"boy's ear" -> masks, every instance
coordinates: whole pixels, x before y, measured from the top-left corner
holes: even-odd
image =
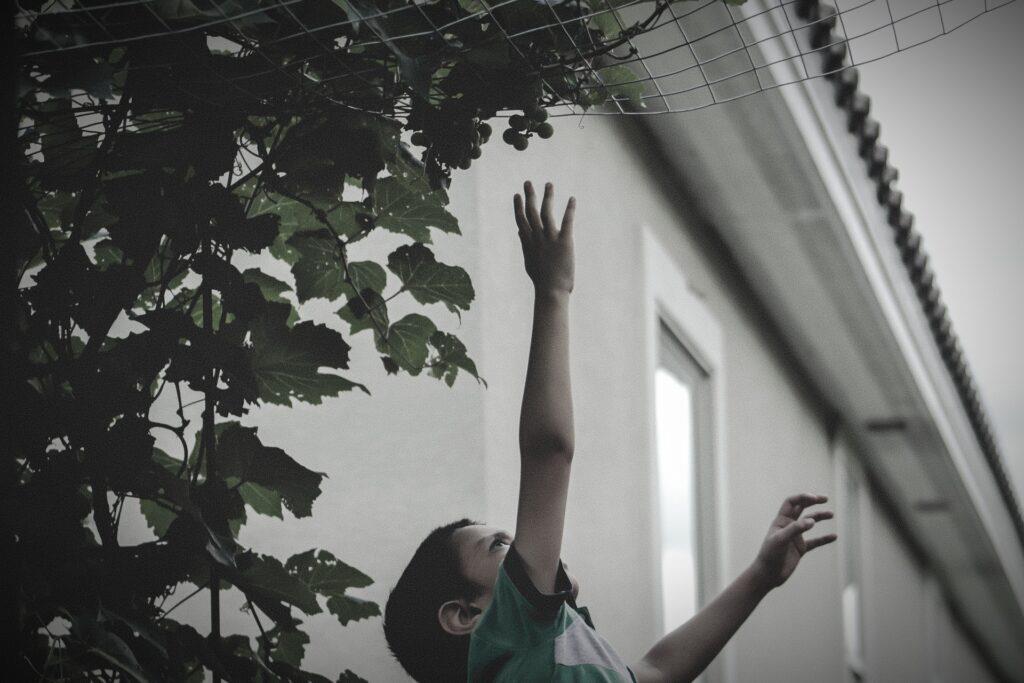
[[[438,610],[438,619],[443,630],[452,635],[460,636],[470,634],[475,627],[477,622],[482,614],[482,610],[464,599],[446,601]]]

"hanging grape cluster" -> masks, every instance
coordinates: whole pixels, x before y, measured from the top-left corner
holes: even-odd
[[[547,121],[548,117],[547,110],[535,104],[524,109],[522,114],[516,114],[509,117],[508,122],[509,127],[503,132],[503,140],[517,150],[522,151],[528,147],[530,137],[535,134],[542,139],[549,139],[553,134],[553,126]]]

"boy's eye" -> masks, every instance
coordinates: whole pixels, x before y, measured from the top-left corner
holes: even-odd
[[[490,547],[492,550],[502,545],[508,545],[508,541],[506,539],[498,537],[493,540]]]

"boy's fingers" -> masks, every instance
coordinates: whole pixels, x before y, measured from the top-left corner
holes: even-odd
[[[823,511],[817,511],[806,516],[813,519],[817,522],[823,521],[828,519],[832,519],[834,515],[832,511],[825,510]]]
[[[530,237],[531,228],[525,214],[523,200],[522,196],[517,193],[514,196],[514,210],[515,218],[519,231],[520,237],[527,239]]]
[[[793,540],[799,535],[813,527],[815,523],[813,519],[806,517],[795,521],[783,528],[778,533],[779,539],[784,542],[789,542]]]
[[[572,239],[574,216],[576,205],[575,197],[570,197],[568,201],[562,221],[561,228],[561,236],[568,239]]]
[[[822,496],[806,493],[799,493],[788,497],[783,503],[779,511],[779,515],[791,518],[797,518],[805,507],[825,502],[828,500],[827,496]]]
[[[837,540],[837,535],[833,533],[810,539],[805,541],[805,551],[809,551],[821,546],[829,544]]]
[[[525,181],[524,186],[526,202],[526,216],[529,222],[531,229],[535,232],[543,231],[543,224],[536,205],[536,198],[534,189],[531,182]]]
[[[544,230],[548,237],[554,237],[556,226],[552,211],[552,207],[554,191],[553,184],[549,182],[545,186],[545,190],[541,206],[541,216]]]

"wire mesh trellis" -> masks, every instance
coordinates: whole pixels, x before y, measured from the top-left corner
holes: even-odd
[[[342,121],[353,133],[366,126],[397,124],[419,133],[410,143],[427,147],[422,158],[433,187],[445,185],[453,167],[467,168],[489,135],[488,118],[508,116],[505,142],[523,150],[530,135],[551,136],[547,116],[644,115],[694,110],[818,76],[832,75],[939,37],[1012,0],[837,0],[835,4],[810,0],[309,0],[23,0],[15,16],[19,35],[21,139],[29,161],[42,161],[65,176],[103,156],[99,148],[115,117],[125,132],[167,134],[167,145],[189,117],[238,129],[242,121],[337,118],[345,113],[374,115],[380,123]],[[131,142],[121,141],[114,155],[131,153]]]
[[[497,87],[481,74],[502,61],[512,62],[521,74],[539,77],[551,115],[604,114],[652,114],[693,110],[870,62],[942,36],[1013,0],[839,0],[832,4],[792,0],[495,0],[130,0],[117,2],[58,0],[21,8],[16,18],[24,40],[22,55],[26,63],[95,58],[103,49],[149,44],[129,67],[138,73],[188,65],[196,36],[207,36],[207,47],[224,58],[215,65],[199,65],[176,81],[181,91],[213,105],[233,96],[269,102],[276,90],[323,98],[342,106],[403,116],[408,114],[408,94],[444,94],[444,64],[457,56],[478,61],[481,70],[469,70],[482,88]],[[394,89],[382,82],[378,51],[395,59],[383,69],[401,77]],[[567,89],[559,68],[573,73],[573,85]]]
[[[607,107],[587,113],[657,114],[698,109],[812,78],[830,75],[895,54],[938,38],[1013,0],[1000,3],[970,0],[840,0],[834,4],[793,0],[752,1],[744,3],[715,2],[675,3],[668,7],[669,17],[630,41],[632,56],[621,61],[637,70],[636,84],[643,89],[633,103],[616,100],[616,108]]]

